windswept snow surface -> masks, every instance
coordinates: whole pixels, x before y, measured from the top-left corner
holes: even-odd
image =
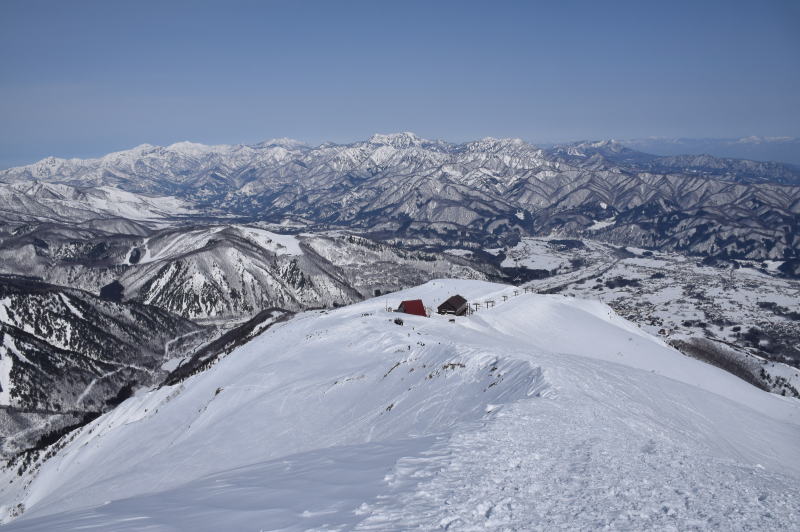
[[[793,529],[800,520],[800,401],[763,392],[721,370],[686,357],[614,314],[605,304],[550,295],[514,294],[512,287],[476,281],[438,281],[333,311],[308,312],[269,330],[182,384],[136,395],[80,431],[55,457],[45,463],[26,489],[12,471],[2,480],[5,511],[22,502],[26,512],[8,530],[433,530],[539,530],[595,528],[681,530]],[[496,305],[464,318],[402,316],[403,326],[385,308],[418,296],[431,307],[457,292],[473,301],[495,300]]]

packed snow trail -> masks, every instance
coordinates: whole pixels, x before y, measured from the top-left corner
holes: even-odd
[[[774,460],[772,442],[760,435],[769,426],[755,412],[730,407],[717,397],[689,386],[671,391],[658,383],[664,378],[646,374],[632,375],[630,380],[587,363],[585,368],[594,371],[598,380],[575,384],[568,402],[563,400],[565,391],[506,406],[482,426],[458,431],[448,441],[438,444],[427,460],[400,459],[377,505],[365,505],[360,510],[367,517],[356,530],[532,530],[608,528],[627,530],[758,530],[789,529],[800,520],[800,487],[797,464],[785,468]],[[752,432],[748,437],[749,450],[770,468],[736,453],[724,453],[739,446],[726,425],[747,424]],[[705,419],[686,400],[695,404],[711,402],[727,415],[721,419]],[[630,390],[623,407],[609,399],[622,386]],[[789,442],[798,432],[790,428],[786,434]]]
[[[8,515],[17,504],[24,504],[23,518],[8,523],[9,530],[79,530],[89,528],[124,530],[216,530],[225,529],[334,530],[475,529],[541,530],[587,528],[644,529],[792,529],[800,517],[800,402],[766,393],[721,370],[686,357],[616,315],[604,304],[555,296],[523,294],[464,318],[403,316],[404,326],[396,325],[383,297],[333,311],[309,312],[274,327],[185,382],[134,396],[84,428],[34,475],[17,481],[13,471],[1,479],[0,498]],[[476,281],[437,281],[389,296],[390,305],[420,297],[431,307],[457,292],[472,300],[498,299],[509,287]]]

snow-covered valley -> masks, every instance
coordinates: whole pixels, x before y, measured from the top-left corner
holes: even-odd
[[[218,530],[222,529],[341,530],[474,529],[541,530],[609,527],[617,529],[791,529],[800,517],[800,400],[769,394],[720,369],[685,356],[599,302],[523,292],[511,286],[475,281],[440,280],[335,310],[309,311],[271,328],[200,373],[178,384],[141,392],[63,440],[19,477],[14,469],[4,470],[1,495],[9,530]],[[404,299],[420,298],[432,308],[456,292],[475,302],[496,302],[466,317],[420,317],[386,312]]]

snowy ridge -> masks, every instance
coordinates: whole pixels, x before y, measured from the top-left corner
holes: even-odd
[[[604,526],[629,529],[788,528],[800,517],[800,402],[766,393],[716,368],[688,358],[616,315],[606,305],[556,296],[513,295],[513,287],[476,281],[440,281],[329,312],[309,312],[272,328],[184,383],[136,395],[77,433],[29,479],[4,478],[1,498],[8,514],[25,511],[9,530],[74,530],[90,527],[120,530],[217,530],[222,528],[387,530],[421,528],[539,530]],[[495,300],[496,305],[452,322],[440,315],[427,318],[387,313],[384,306],[419,297],[432,307],[457,292],[474,301]]]

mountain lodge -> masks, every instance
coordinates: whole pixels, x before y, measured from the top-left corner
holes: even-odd
[[[466,314],[468,309],[467,300],[459,295],[454,295],[448,299],[438,307],[437,312],[440,314],[452,314],[458,316],[462,316]]]

